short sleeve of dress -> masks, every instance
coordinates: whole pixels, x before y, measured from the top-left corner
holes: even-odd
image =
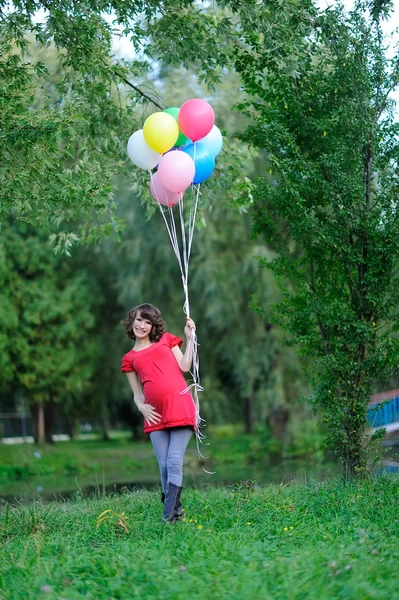
[[[183,343],[183,341],[181,338],[174,335],[170,333],[165,333],[166,340],[170,348],[177,346],[181,347]]]
[[[129,372],[134,371],[132,360],[127,356],[129,355],[124,355],[122,359],[121,370],[123,372]]]

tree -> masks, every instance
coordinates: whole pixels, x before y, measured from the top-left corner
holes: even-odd
[[[398,319],[398,236],[399,232],[398,189],[399,164],[398,125],[391,96],[399,81],[399,56],[389,58],[382,30],[382,21],[392,7],[390,2],[375,4],[356,2],[353,11],[347,13],[340,4],[321,12],[311,1],[285,3],[283,12],[278,0],[262,6],[258,3],[225,3],[237,10],[240,26],[233,52],[235,67],[241,75],[248,100],[240,106],[254,121],[243,139],[266,151],[273,182],[260,177],[253,186],[256,210],[254,230],[271,244],[277,254],[273,260],[261,258],[261,264],[273,271],[281,285],[284,298],[275,311],[278,322],[289,331],[303,353],[316,358],[311,374],[314,390],[309,400],[327,426],[329,443],[343,463],[345,474],[350,477],[363,471],[366,465],[365,433],[367,406],[376,378],[383,380],[396,370],[399,356]]]
[[[120,226],[112,211],[112,194],[115,175],[122,169],[121,133],[126,127],[126,111],[121,111],[113,98],[113,85],[91,80],[58,64],[59,57],[53,48],[43,52],[31,44],[24,54],[12,52],[12,46],[3,42],[0,72],[2,93],[0,125],[1,129],[2,167],[0,172],[1,200],[0,220],[5,221],[10,214],[35,226],[47,227],[53,234],[52,242],[56,249],[67,249],[78,239],[98,239],[118,230]]]
[[[99,351],[93,331],[97,306],[101,301],[101,296],[87,281],[87,275],[84,269],[78,269],[68,257],[58,257],[50,250],[45,236],[34,231],[23,223],[13,223],[11,227],[4,227],[1,244],[0,271],[2,293],[0,317],[2,348],[2,374],[1,387],[17,389],[23,392],[32,409],[36,425],[36,438],[40,443],[51,442],[52,424],[56,405],[66,405],[79,402],[90,382],[99,356]],[[46,406],[49,425],[45,428]]]

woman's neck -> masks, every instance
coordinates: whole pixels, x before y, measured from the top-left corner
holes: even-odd
[[[145,349],[153,344],[148,335],[148,337],[140,339],[139,340],[136,338],[134,349],[139,350]]]

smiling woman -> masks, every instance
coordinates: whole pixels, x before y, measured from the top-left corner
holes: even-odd
[[[161,313],[157,308],[148,303],[144,303],[132,309],[128,314],[126,320],[122,320],[121,323],[125,327],[127,337],[136,341],[135,348],[138,349],[144,345],[146,336],[142,332],[146,332],[149,342],[158,342],[164,332],[164,322],[162,318]]]
[[[144,341],[148,339],[152,329],[152,322],[142,317],[140,313],[136,317],[133,326],[133,331],[136,339],[141,347],[140,340]],[[150,342],[151,346],[153,342]]]
[[[187,339],[184,355],[180,349],[183,339],[164,331],[164,325],[160,311],[150,304],[141,304],[130,311],[126,320],[122,321],[128,337],[135,340],[134,348],[123,357],[121,370],[126,373],[133,393],[135,404],[145,419],[144,432],[149,434],[159,463],[163,493],[164,508],[163,521],[174,522],[182,515],[180,499],[182,486],[184,454],[193,431],[196,427],[196,412],[194,403],[182,373],[190,369],[193,351],[192,334],[195,330],[195,323],[188,317],[184,331]]]

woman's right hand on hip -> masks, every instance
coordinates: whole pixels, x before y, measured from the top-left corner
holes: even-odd
[[[156,425],[160,423],[161,421],[161,415],[155,411],[155,409],[152,405],[148,404],[142,404],[140,408],[140,412],[143,414],[145,420],[148,424],[149,425]]]

